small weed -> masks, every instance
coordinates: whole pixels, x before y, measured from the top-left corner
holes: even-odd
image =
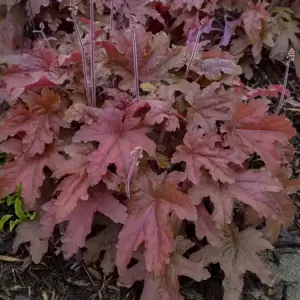
[[[0,232],[3,231],[5,225],[9,220],[9,230],[12,231],[16,225],[18,225],[27,220],[33,220],[35,217],[36,213],[34,212],[24,211],[22,207],[22,197],[21,195],[22,187],[23,186],[19,185],[17,187],[17,191],[13,194],[8,196],[0,201],[0,204],[5,205],[7,206],[9,211],[11,211],[10,207],[13,207],[13,212],[10,214],[4,214],[0,220]]]

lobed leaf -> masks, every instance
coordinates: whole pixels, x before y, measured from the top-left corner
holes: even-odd
[[[60,207],[57,207],[55,198],[42,206],[43,212],[41,219],[42,231],[43,237],[47,237],[51,236],[55,225],[64,221],[68,221],[67,229],[62,238],[62,248],[65,258],[69,258],[76,253],[79,248],[85,246],[85,241],[86,237],[91,231],[92,222],[94,213],[98,211],[110,218],[117,223],[124,223],[127,217],[126,208],[117,199],[112,196],[104,186],[100,184],[100,185],[94,187],[89,190],[89,197],[85,200],[77,200],[76,206],[62,219],[58,219],[57,214],[60,213]]]
[[[218,227],[221,228],[226,224],[231,222],[234,200],[238,200],[253,207],[257,212],[259,214],[274,220],[283,220],[284,214],[280,202],[272,196],[272,192],[280,192],[283,188],[279,181],[267,171],[249,170],[235,173],[233,184],[219,184],[204,176],[204,182],[200,181],[199,186],[195,186],[190,192],[195,201],[201,201],[204,197],[209,196],[214,205],[214,210],[212,214],[212,218],[216,222]],[[197,191],[201,191],[199,195],[197,195]],[[205,189],[201,192],[202,186]]]
[[[47,252],[48,248],[48,240],[44,240],[41,235],[41,229],[40,224],[38,218],[37,220],[22,222],[24,223],[19,224],[16,230],[16,237],[13,244],[13,252],[16,253],[19,247],[23,243],[30,242],[30,246],[29,251],[32,257],[33,262],[37,264],[42,260],[43,255]]]
[[[195,71],[198,75],[203,75],[208,79],[212,81],[217,81],[221,79],[223,73],[229,75],[234,75],[234,76],[238,75],[242,73],[241,69],[239,66],[235,64],[233,60],[221,58],[208,58],[203,60],[199,60],[195,59],[192,64],[191,66],[191,70]]]
[[[208,242],[213,246],[220,246],[221,242],[222,234],[221,230],[217,228],[215,223],[205,207],[205,206],[202,201],[200,204],[196,206],[198,217],[196,221],[195,222],[195,229],[197,238],[201,240],[202,238],[206,237]]]
[[[58,62],[56,54],[53,50],[46,48],[42,43],[38,43],[33,49],[21,54],[11,55],[2,59],[2,62],[8,63],[8,67],[2,72],[1,80],[4,84],[3,90],[7,92],[11,101],[17,99],[22,93],[24,91],[36,86],[54,86],[63,83],[69,76],[68,72],[58,72]]]
[[[117,168],[117,173],[121,176],[126,177],[132,163],[132,158],[131,153],[136,147],[140,147],[146,151],[149,155],[154,155],[155,151],[155,143],[146,136],[145,134],[150,131],[150,127],[142,127],[139,118],[127,118],[122,111],[112,108],[107,108],[103,111],[100,119],[90,125],[84,125],[76,133],[73,139],[74,142],[84,142],[95,141],[100,142],[99,148],[88,156],[88,160],[91,162],[87,169],[92,184],[97,184],[103,177],[106,174],[109,164],[115,164]]]
[[[184,65],[186,54],[184,47],[177,46],[169,47],[170,41],[169,37],[164,32],[160,32],[154,35],[146,31],[144,27],[139,24],[136,28],[138,67],[139,79],[143,82],[149,82],[161,79],[172,69],[178,69]],[[112,41],[105,41],[101,42],[102,47],[105,49],[108,56],[108,60],[109,68],[112,69],[115,74],[122,76],[123,80],[122,86],[124,89],[131,88],[134,76],[133,65],[133,56],[132,52],[131,31],[127,30],[123,33],[115,32]]]
[[[230,111],[233,105],[234,93],[230,91],[225,92],[224,88],[222,88],[221,84],[217,82],[213,82],[208,86],[201,90],[199,88],[195,91],[190,89],[187,93],[186,100],[191,106],[188,110],[188,122],[187,126],[188,130],[192,130],[200,126],[204,132],[210,132],[216,130],[216,121],[223,121],[230,120]]]
[[[177,189],[177,184],[185,179],[184,174],[179,172],[173,172],[167,175],[164,173],[158,176],[151,172],[147,173],[134,182],[135,186],[135,190],[133,194],[133,198],[128,209],[129,215],[122,230],[119,235],[119,240],[117,244],[117,262],[119,274],[123,274],[127,268],[127,265],[130,261],[133,252],[137,250],[140,245],[144,242],[145,250],[144,255],[147,270],[157,275],[163,275],[165,266],[169,261],[172,248],[173,237],[169,214],[173,210],[179,218],[192,220],[196,219],[196,210],[190,197]]]
[[[166,131],[174,131],[179,128],[179,124],[178,115],[177,111],[171,107],[169,103],[157,100],[147,100],[147,102],[150,106],[150,110],[146,115],[144,119],[144,123],[148,125],[153,125],[156,123],[160,124],[164,122],[165,122],[165,127]]]
[[[113,272],[115,267],[116,261],[116,247],[115,247],[117,240],[119,232],[121,228],[120,224],[116,224],[112,222],[104,229],[101,232],[95,236],[87,240],[85,245],[86,249],[84,253],[84,261],[88,264],[93,263],[91,262],[95,263],[99,260],[101,252],[105,251],[103,258],[100,265],[104,274],[107,276]]]
[[[0,172],[0,176],[3,176],[0,179],[0,198],[5,197],[14,192],[18,184],[22,185],[22,195],[26,208],[33,208],[35,204],[37,198],[41,197],[40,188],[42,185],[45,178],[44,171],[44,167],[47,166],[54,169],[58,165],[62,162],[61,157],[57,152],[53,151],[49,151],[41,155],[36,156],[33,158],[25,158],[24,155],[10,162],[6,162],[4,166],[1,167]]]
[[[224,294],[223,299],[238,300],[242,291],[243,285],[243,276],[246,271],[249,271],[256,274],[264,284],[273,285],[273,280],[271,277],[271,272],[263,263],[257,253],[263,250],[273,248],[271,244],[262,237],[262,233],[252,228],[248,228],[240,232],[238,230],[234,225],[230,224],[225,229],[223,243],[221,247],[216,247],[208,245],[189,256],[192,261],[200,261],[205,265],[212,263],[220,263],[220,265],[225,274],[225,279],[223,280]]]
[[[201,262],[193,262],[182,255],[194,245],[190,240],[186,239],[182,236],[177,236],[173,244],[173,251],[171,255],[169,264],[167,265],[166,272],[160,276],[153,276],[149,273],[146,270],[144,262],[142,258],[138,253],[137,257],[139,261],[136,265],[126,271],[119,280],[120,283],[128,287],[132,285],[137,280],[145,279],[144,288],[141,297],[142,300],[159,299],[169,299],[184,300],[180,293],[178,276],[182,275],[190,277],[197,281],[203,280],[209,278],[209,273]]]
[[[228,144],[232,147],[241,149],[250,154],[256,152],[262,158],[266,165],[271,171],[277,169],[280,162],[279,154],[276,151],[274,143],[276,142],[285,143],[295,135],[295,130],[292,126],[291,122],[287,120],[284,116],[267,116],[266,113],[268,110],[268,101],[264,99],[252,100],[247,104],[237,103],[233,111],[231,120],[225,123],[222,127],[223,132],[227,132],[226,139]]]
[[[61,115],[61,101],[59,95],[55,93],[47,88],[43,88],[40,95],[29,90],[26,95],[22,95],[22,100],[26,103],[27,109],[20,106],[12,109],[2,121],[0,125],[0,141],[4,141],[11,136],[15,136],[19,133],[25,132],[22,142],[23,152],[30,157],[43,153],[47,144],[51,144],[58,136],[60,127],[69,127],[69,124],[62,120]]]
[[[146,16],[154,18],[163,23],[165,22],[158,12],[149,5],[153,1],[149,0],[127,0],[124,4],[124,2],[119,0],[115,0],[114,5],[119,13],[123,14],[130,19],[130,15],[134,14],[137,18],[142,24],[145,24],[147,19]]]
[[[188,132],[184,138],[184,145],[177,146],[177,150],[173,155],[171,161],[173,163],[177,163],[182,161],[186,161],[186,170],[188,175],[188,179],[193,183],[196,184],[200,181],[201,173],[200,167],[203,167],[208,170],[215,181],[219,180],[223,182],[234,183],[234,172],[229,164],[234,163],[240,165],[244,162],[247,156],[240,152],[235,151],[231,149],[225,149],[222,147],[215,144],[221,142],[221,138],[218,134],[211,133],[204,135],[200,132],[194,132]]]

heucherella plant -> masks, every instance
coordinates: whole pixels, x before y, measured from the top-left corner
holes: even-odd
[[[293,222],[294,206],[289,195],[300,188],[300,180],[293,177],[291,164],[295,148],[288,142],[297,132],[283,113],[284,97],[290,97],[288,86],[289,65],[293,62],[299,75],[298,16],[291,7],[271,7],[267,1],[193,0],[154,1],[146,0],[100,0],[96,1],[64,0],[30,0],[4,4],[6,13],[0,24],[1,71],[0,76],[0,101],[9,106],[0,119],[0,151],[5,154],[5,162],[0,169],[0,198],[13,204],[18,218],[10,227],[16,226],[16,236],[13,247],[15,253],[22,243],[30,242],[29,250],[35,263],[39,263],[47,251],[55,226],[62,223],[66,225],[61,238],[61,249],[67,260],[81,250],[86,264],[100,260],[105,276],[117,270],[121,286],[129,287],[139,280],[145,280],[141,299],[182,299],[178,276],[184,275],[199,282],[210,278],[209,263],[219,263],[224,273],[224,299],[238,300],[243,288],[243,277],[246,271],[254,272],[264,284],[272,285],[271,272],[258,255],[262,250],[271,249],[279,234],[281,226],[287,227]],[[283,85],[248,87],[244,79],[251,77],[252,65],[260,62],[262,50],[288,67]],[[16,11],[28,15],[24,23],[43,24],[42,32],[19,42],[20,26],[15,20]],[[92,229],[95,214],[102,225],[96,235]],[[187,224],[196,230],[193,237],[186,230]],[[277,113],[270,108],[271,99],[277,103]],[[0,226],[13,218],[5,215]],[[254,218],[245,218],[251,209]],[[20,185],[21,193],[13,194]]]

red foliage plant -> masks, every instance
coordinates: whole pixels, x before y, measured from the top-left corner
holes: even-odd
[[[242,78],[251,76],[251,64],[259,62],[263,46],[269,50],[272,59],[285,59],[290,41],[299,56],[300,43],[296,35],[300,30],[295,24],[297,15],[280,7],[268,7],[267,1],[189,0],[160,1],[140,0],[95,0],[95,16],[90,18],[88,1],[35,1],[30,11],[29,1],[14,1],[14,5],[5,5],[6,14],[0,25],[1,62],[5,63],[0,79],[0,101],[10,104],[0,120],[0,151],[7,153],[7,161],[0,169],[0,198],[9,195],[21,184],[24,207],[37,211],[37,217],[18,226],[14,246],[16,252],[21,243],[30,242],[29,250],[35,263],[39,262],[47,251],[48,242],[56,225],[63,223],[61,246],[65,258],[69,258],[81,250],[86,263],[98,261],[101,251],[105,251],[101,264],[104,274],[111,274],[117,267],[120,285],[130,287],[137,280],[145,280],[142,299],[181,299],[178,276],[184,275],[201,282],[211,276],[206,267],[211,263],[219,263],[224,273],[224,299],[238,300],[243,286],[243,276],[246,271],[256,273],[263,283],[272,285],[271,273],[258,256],[259,251],[270,249],[278,236],[281,225],[290,226],[295,211],[289,194],[299,188],[299,180],[291,178],[291,161],[294,150],[288,141],[296,134],[292,124],[284,115],[270,113],[270,98],[278,97],[282,91],[289,97],[289,92],[277,85],[253,89],[241,83]],[[15,19],[21,13],[24,23],[34,19],[35,24],[42,24],[33,39],[24,38],[21,45],[4,42],[8,34],[13,42],[23,34]],[[261,226],[256,230],[257,223],[246,218],[245,211],[253,209]],[[191,237],[203,246],[188,257],[183,255],[194,246]],[[90,235],[93,222],[101,222],[103,229],[94,236]],[[196,233],[185,231],[185,223],[194,224]],[[133,257],[139,262],[129,267]]]

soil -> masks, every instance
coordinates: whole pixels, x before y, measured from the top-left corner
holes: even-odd
[[[18,255],[13,255],[11,249],[14,233],[4,232],[0,234],[0,299],[7,300],[27,300],[31,299],[38,300],[76,300],[101,299],[109,300],[126,299],[130,300],[137,299],[136,294],[139,288],[125,289],[120,289],[116,284],[117,275],[115,274],[109,277],[105,277],[97,266],[86,266],[82,263],[79,255],[67,261],[63,259],[61,253],[56,250],[55,245],[58,241],[51,240],[50,250],[44,257],[41,263],[37,264],[31,263],[31,258],[28,254],[25,247],[18,252]]]
[[[0,232],[0,300],[89,300],[97,299],[102,300],[139,300],[142,289],[142,283],[136,283],[131,289],[119,288],[116,283],[117,273],[107,278],[102,274],[99,265],[85,266],[82,262],[80,254],[68,261],[64,260],[58,248],[59,238],[52,240],[49,252],[38,265],[32,263],[25,246],[22,247],[16,255],[12,254],[12,245],[14,233],[7,232]],[[273,269],[277,277],[274,287],[270,288],[263,286],[253,274],[245,274],[245,288],[242,296],[242,300],[296,300],[300,298],[300,193],[292,196],[298,210],[296,214],[293,226],[286,231],[282,232],[274,250],[266,252],[263,256]],[[186,300],[222,300],[222,283],[223,275],[218,266],[212,266],[211,270],[213,275],[209,280],[198,283],[185,278],[181,278],[182,294]],[[245,83],[250,86],[255,87],[282,83],[285,69],[284,64],[273,64],[266,58],[259,66],[255,67],[253,79]],[[300,109],[291,109],[287,107],[286,111],[287,117],[293,121],[298,133],[293,139],[292,142],[296,149],[293,166],[294,176],[299,178],[300,168]],[[300,101],[300,85],[299,80],[293,73],[293,67],[288,82],[288,86],[294,99]],[[274,99],[274,109],[278,102]],[[0,215],[2,214],[0,205]]]

